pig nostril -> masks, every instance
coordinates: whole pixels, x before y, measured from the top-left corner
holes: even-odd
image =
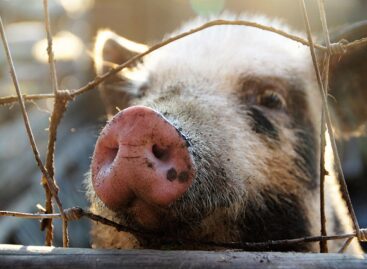
[[[107,158],[108,162],[111,163],[115,160],[116,157],[119,149],[117,148],[109,148]]]
[[[152,147],[152,152],[154,156],[158,159],[162,161],[164,161],[168,159],[168,149],[165,149],[160,147],[156,144],[155,143]]]

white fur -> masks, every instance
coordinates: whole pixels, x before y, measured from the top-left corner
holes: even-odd
[[[275,76],[287,79],[300,79],[306,82],[311,108],[312,117],[318,122],[320,117],[321,100],[317,88],[316,79],[308,47],[275,33],[252,27],[242,26],[225,25],[223,26],[214,26],[183,38],[165,46],[144,57],[144,64],[138,69],[142,77],[148,79],[148,74],[155,79],[153,84],[158,85],[170,84],[170,80],[177,82],[178,77],[184,78],[186,84],[196,84],[196,81],[189,82],[197,79],[209,81],[216,81],[220,90],[230,90],[235,88],[233,84],[241,76],[251,75],[264,76]],[[213,19],[238,20],[246,20],[270,26],[300,36],[304,34],[291,31],[288,27],[276,20],[270,20],[263,16],[251,16],[247,15],[235,16],[227,13],[217,18],[204,18],[200,17],[188,23],[167,37],[171,37],[199,26]],[[154,76],[158,71],[160,76]]]

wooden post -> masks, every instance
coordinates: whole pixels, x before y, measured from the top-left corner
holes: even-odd
[[[359,268],[367,268],[367,255],[334,254],[299,253],[290,252],[286,253],[270,252],[246,252],[224,251],[171,251],[149,250],[103,250],[72,248],[60,248],[13,245],[0,245],[0,268],[25,268],[29,269],[36,268],[71,268],[75,269],[80,268],[107,268],[111,269],[118,268],[197,268],[201,269],[206,268],[229,268],[233,269],[256,268],[296,268],[300,269],[305,268],[346,268],[350,269]]]

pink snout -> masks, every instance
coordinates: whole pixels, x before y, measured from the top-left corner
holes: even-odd
[[[195,175],[194,166],[187,147],[186,141],[178,131],[160,114],[152,109],[142,106],[132,106],[120,112],[104,127],[96,144],[91,166],[93,186],[97,195],[107,207],[113,210],[129,207],[137,201],[141,204],[151,207],[166,207],[184,194],[190,186]]]

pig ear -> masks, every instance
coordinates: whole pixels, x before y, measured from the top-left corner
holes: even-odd
[[[149,48],[145,45],[137,43],[122,37],[109,30],[105,30],[98,33],[94,49],[94,57],[95,69],[98,76],[108,71],[114,67],[125,62],[135,55],[145,51]],[[110,116],[118,112],[118,109],[122,109],[128,106],[129,100],[136,94],[131,89],[134,87],[131,87],[135,80],[134,75],[135,66],[130,66],[129,68],[125,68],[117,74],[105,80],[99,87],[102,99],[104,101],[108,116]]]
[[[348,50],[346,53],[332,56],[330,64],[330,72],[329,93],[335,98],[330,98],[330,106],[333,113],[333,122],[336,130],[340,137],[348,137],[364,133],[367,120],[367,44]],[[342,40],[346,40],[350,42],[360,39],[367,36],[367,21],[363,21],[344,28],[331,34],[332,42],[337,42]]]

